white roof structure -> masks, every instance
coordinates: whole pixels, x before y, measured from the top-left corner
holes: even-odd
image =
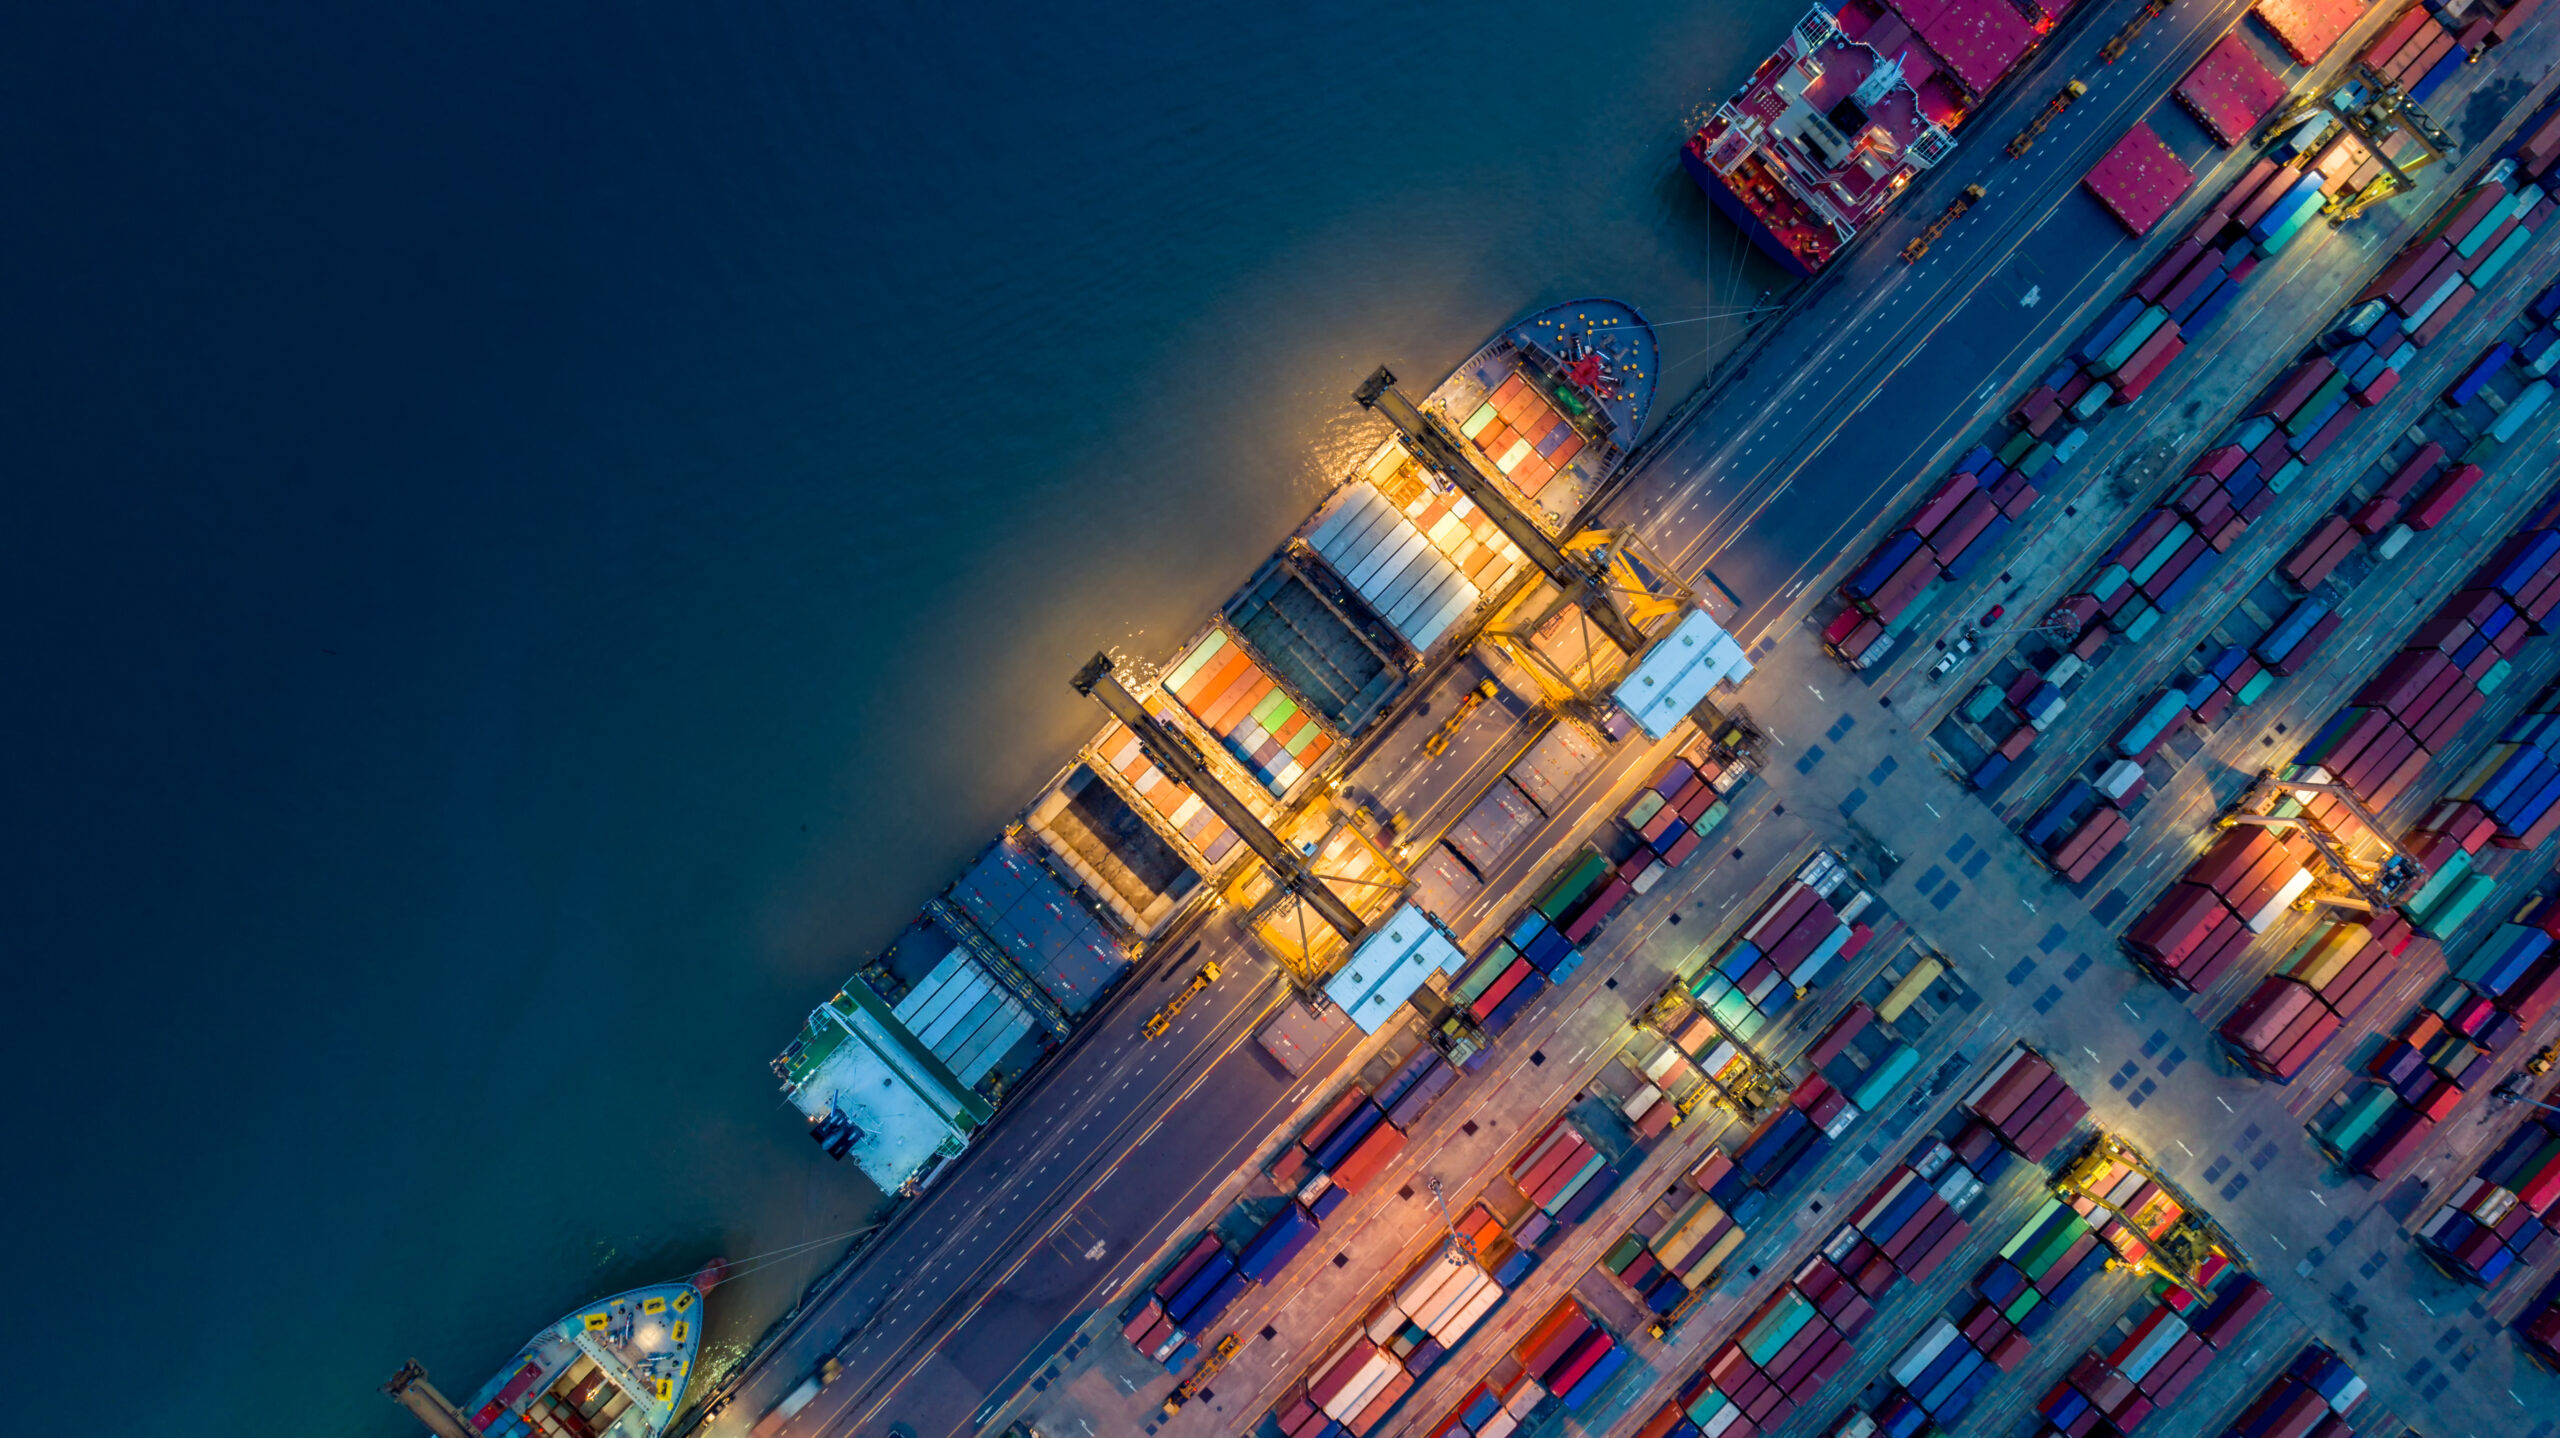
[[[1355,946],[1347,963],[1326,984],[1325,994],[1365,1033],[1375,1033],[1388,1022],[1434,969],[1455,973],[1464,961],[1455,943],[1414,904],[1407,901]]]
[[[1753,670],[1738,642],[1704,611],[1691,611],[1673,631],[1654,644],[1612,694],[1615,700],[1650,738],[1662,739],[1721,682],[1746,679]]]

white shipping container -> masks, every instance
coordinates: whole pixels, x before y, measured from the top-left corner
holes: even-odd
[[[2251,916],[2247,926],[2252,933],[2259,934],[2267,932],[2280,918],[2290,905],[2311,887],[2313,879],[2308,870],[2298,869],[2257,913]]]
[[[1455,1349],[1458,1344],[1504,1296],[1504,1290],[1489,1280],[1471,1295],[1467,1302],[1429,1331],[1447,1349]]]
[[[1958,1326],[1942,1317],[1894,1363],[1889,1371],[1896,1383],[1906,1388],[1932,1363],[1959,1334]]]

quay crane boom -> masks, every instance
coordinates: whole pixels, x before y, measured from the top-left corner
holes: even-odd
[[[1276,873],[1283,886],[1312,908],[1348,942],[1356,942],[1365,928],[1363,921],[1309,866],[1304,857],[1269,829],[1255,812],[1234,796],[1187,740],[1150,714],[1135,695],[1115,677],[1109,654],[1098,654],[1073,676],[1075,691],[1092,698],[1132,732],[1151,761],[1194,794]]]
[[[1476,470],[1447,429],[1397,390],[1393,373],[1382,365],[1354,392],[1360,406],[1378,412],[1395,425],[1415,458],[1481,509],[1525,556],[1578,603],[1616,646],[1631,657],[1643,651],[1646,638],[1611,596],[1606,565],[1571,557]]]

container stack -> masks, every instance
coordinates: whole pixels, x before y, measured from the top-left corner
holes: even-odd
[[[1891,1435],[1917,1431],[1925,1422],[1951,1429],[1990,1384],[2023,1359],[2029,1343],[2012,1328],[2001,1335],[1999,1314],[1977,1306],[1963,1326],[1942,1317],[1927,1329],[1889,1366],[1888,1375],[1900,1391],[1881,1406],[1875,1415],[1881,1431]],[[1978,1345],[1972,1335],[1979,1330],[1989,1336],[1982,1340],[1995,1352],[2009,1355],[2006,1367]]]
[[[1690,981],[1689,992],[1717,1021],[1746,1041],[1796,1002],[1798,991],[1817,983],[1835,966],[1855,959],[1872,939],[1872,930],[1862,919],[1874,901],[1837,858],[1826,852],[1814,855],[1793,880],[1771,896],[1709,966]]]
[[[1379,1425],[1419,1380],[1383,1348],[1360,1333],[1316,1367],[1303,1392],[1276,1411],[1283,1431],[1293,1438],[1316,1438],[1336,1432],[1363,1436]]]
[[[2532,849],[2560,831],[2560,713],[2550,713],[2555,697],[2548,694],[2534,704],[2534,712],[2519,716],[2423,821],[2421,828],[2476,856],[2487,843],[2506,849]],[[2439,849],[2430,845],[2424,856],[2436,859]]]
[[[1568,1409],[1579,1410],[1625,1367],[1628,1352],[1575,1301],[1567,1297],[1513,1351],[1526,1376],[1525,1387],[1554,1396]]]
[[[1835,1114],[1845,1112],[1849,1121],[1890,1099],[1916,1070],[1919,1060],[1918,1050],[1895,1035],[1875,1010],[1862,1001],[1854,1004],[1818,1039],[1805,1058],[1828,1089],[1845,1099],[1842,1110],[1826,1112],[1827,1104],[1820,1100],[1806,1105],[1821,1126],[1835,1136],[1847,1126]],[[1796,1091],[1804,1094],[1811,1083],[1810,1079]]]
[[[2285,1370],[2258,1395],[2227,1430],[2227,1438],[2353,1438],[2347,1417],[2364,1397],[2368,1387],[2333,1351],[2315,1342],[2304,1349]]]
[[[2010,1326],[2031,1338],[2091,1280],[2104,1271],[2110,1255],[2079,1208],[2058,1198],[2047,1198],[1975,1277],[1972,1290]]]
[[[1448,1352],[1454,1349],[1505,1296],[1504,1286],[1476,1262],[1451,1263],[1449,1254],[1435,1251],[1415,1266],[1403,1281],[1371,1311],[1362,1329],[1365,1336],[1417,1377],[1427,1373]]]
[[[2097,417],[2140,396],[2233,301],[2259,266],[2311,228],[2329,197],[2361,187],[2382,170],[2382,161],[2323,115],[2307,121],[2214,202],[2213,209],[2083,335],[2067,359],[2020,400],[1990,443],[1975,446],[1846,579],[1839,590],[1849,612],[1824,633],[1834,651],[1853,664],[1870,664],[1890,649],[1896,627],[1939,576],[1976,573],[2044,485],[2085,446]],[[2131,579],[2131,535],[2066,604],[2137,642],[2210,574],[2217,557],[2369,408],[2390,394],[2422,345],[2444,331],[2470,300],[2547,228],[2553,202],[2538,183],[2560,159],[2560,109],[2528,126],[2505,179],[2484,182],[2445,207],[2362,298],[2383,303],[2355,311],[2335,349],[2309,356],[2261,395],[2252,412],[2191,467],[2179,503],[2143,515],[2136,530],[2167,514],[2206,542],[2180,562],[2172,551],[2144,582]],[[2448,40],[2437,59],[2424,60],[2442,26],[2402,18],[2409,31],[2379,63],[2430,90],[2460,65],[2463,50]],[[2353,11],[2340,0],[2307,0],[2284,8]],[[2542,348],[2560,365],[2560,334]],[[2148,561],[2164,531],[2132,558]]]
[[[2323,927],[2302,942],[2227,1018],[2219,1031],[2227,1046],[2246,1066],[2279,1083],[2288,1083],[2302,1072],[2314,1055],[2402,969],[2402,957],[2416,940],[2408,920],[2395,913],[2377,917],[2372,924],[2341,922]]]
[[[2199,1312],[2185,1317],[2162,1302],[2143,1310],[2129,1333],[2084,1355],[2036,1405],[2046,1426],[2041,1433],[2086,1438],[2105,1432],[2130,1435],[2156,1411],[2174,1401],[2197,1382],[2221,1353],[2233,1347],[2271,1300],[2268,1291],[2251,1277],[2233,1272],[2220,1282],[2211,1301]]]
[[[1702,1433],[1759,1432],[1774,1428],[1845,1368],[1855,1355],[1848,1338],[1825,1317],[1813,1297],[1791,1284],[1780,1287],[1744,1321],[1734,1339],[1719,1350],[1679,1393],[1680,1404]]]
[[[2170,988],[2190,992],[2210,986],[2312,885],[2308,864],[2315,853],[2308,838],[2288,828],[2241,824],[2225,831],[2121,936],[2122,947],[2148,972]]]
[[[1558,1116],[1507,1170],[1515,1187],[1529,1201],[1532,1211],[1515,1234],[1521,1245],[1534,1247],[1558,1230],[1579,1222],[1616,1187],[1620,1174],[1609,1164],[1606,1153],[1567,1116]]]
[[[1734,1171],[1723,1179],[1717,1197],[1738,1212],[1744,1191],[1755,1188],[1764,1193],[1784,1193],[1807,1175],[1831,1152],[1834,1140],[1823,1124],[1814,1120],[1811,1106],[1790,1101],[1756,1125],[1734,1152]],[[1846,1122],[1835,1118],[1835,1126],[1846,1128]]]
[[[2403,322],[2407,341],[2422,346],[2437,338],[2475,295],[2524,252],[2538,231],[2547,230],[2553,203],[2540,185],[2519,174],[2504,174],[2493,168],[2488,177],[2451,201],[2359,295],[2359,301],[2384,300]]]
[[[1296,1143],[1285,1149],[1270,1169],[1276,1183],[1297,1185],[1297,1196],[1318,1220],[1327,1217],[1354,1192],[1375,1179],[1405,1144],[1405,1133],[1390,1121],[1375,1097],[1355,1086],[1349,1089],[1302,1131]]]
[[[1687,749],[1665,760],[1619,818],[1644,846],[1618,867],[1634,893],[1647,893],[1665,872],[1685,862],[1730,814],[1728,797],[1749,778],[1749,770],[1716,757],[1705,743],[1694,741]]]
[[[1516,1374],[1501,1382],[1491,1378],[1472,1389],[1439,1425],[1428,1430],[1429,1438],[1509,1438],[1543,1397],[1543,1391]]]
[[[1670,1314],[1717,1273],[1747,1233],[1712,1193],[1733,1169],[1732,1159],[1713,1151],[1660,1201],[1638,1218],[1636,1226],[1603,1256],[1602,1266],[1634,1292],[1656,1316]]]
[[[1154,1286],[1120,1313],[1123,1335],[1139,1352],[1179,1373],[1200,1350],[1197,1335],[1218,1319],[1252,1281],[1213,1231],[1196,1238]]]
[[[2041,1163],[2071,1134],[2088,1111],[2088,1105],[2060,1077],[2040,1054],[2020,1043],[1995,1067],[1965,1099],[1965,1107],[1997,1134],[2000,1140],[2031,1162]]]
[[[1513,921],[1512,929],[1481,952],[1452,985],[1452,996],[1490,1037],[1503,1033],[1538,995],[1544,992],[1559,971],[1568,976],[1579,966],[1580,953],[1535,906],[1523,910]]]
[[[2547,1368],[2560,1372],[2560,1280],[2553,1280],[2517,1318],[2514,1324],[2516,1334],[2528,1353]]]
[[[1840,1248],[1851,1260],[1871,1248],[1902,1277],[1925,1282],[1970,1233],[1958,1203],[1950,1201],[1949,1192],[1968,1201],[1980,1192],[1981,1184],[1964,1171],[1942,1175],[1935,1183],[1906,1165],[1885,1176],[1826,1249],[1822,1261],[1828,1265],[1832,1248]]]
[[[2356,694],[2349,707],[2337,711],[2295,757],[2290,777],[2322,774],[2345,784],[2377,812],[2401,796],[2506,681],[2527,639],[2544,631],[2546,618],[2560,605],[2560,502],[2548,502],[2504,542]],[[2516,809],[2516,822],[2533,822]]]
[[[2560,1126],[2549,1113],[2538,1111],[2487,1156],[2476,1173],[2462,1181],[2416,1231],[2420,1244],[2444,1268],[2483,1288],[2495,1287],[2509,1273],[2537,1262],[2554,1246],[2553,1223],[2560,1223]]]
[[[2112,802],[2099,801],[2095,788],[2085,780],[2075,780],[2061,789],[2025,830],[2025,838],[2066,882],[2077,884],[2087,879],[2101,864],[2121,850],[2130,835],[2131,819]]]

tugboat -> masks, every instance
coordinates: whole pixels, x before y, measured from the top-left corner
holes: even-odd
[[[536,1335],[459,1410],[425,1381],[425,1371],[412,1361],[384,1389],[416,1414],[441,1438],[659,1438],[684,1397],[699,1347],[702,1288],[693,1280],[636,1288],[572,1311]]]

